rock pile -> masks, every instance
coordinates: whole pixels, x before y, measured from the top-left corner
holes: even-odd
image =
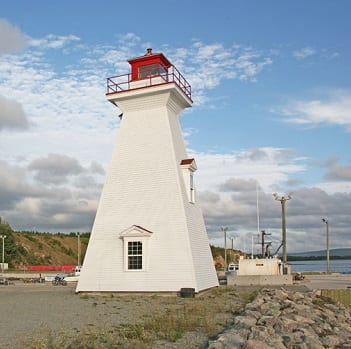
[[[234,349],[238,348],[247,349],[287,349],[298,349],[351,348],[351,315],[350,310],[342,305],[335,305],[320,297],[317,291],[301,292],[287,291],[283,289],[262,289],[255,300],[245,306],[244,311],[240,316],[236,316],[233,327],[224,332],[214,341],[210,343],[208,349]]]

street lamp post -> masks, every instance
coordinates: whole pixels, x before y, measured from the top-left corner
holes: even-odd
[[[227,232],[228,228],[227,227],[223,228],[223,227],[221,228],[224,234],[224,248],[225,252],[224,261],[224,269],[226,272],[227,268]]]
[[[327,267],[327,273],[330,273],[330,258],[329,241],[329,222],[327,218],[322,218],[322,220],[326,225],[326,249]]]
[[[6,235],[0,235],[0,237],[2,240],[2,266],[1,270],[2,268],[2,274],[4,271],[4,251],[5,253],[4,246],[4,241],[6,237]]]
[[[287,262],[287,257],[286,238],[286,220],[285,205],[286,201],[287,201],[291,199],[291,195],[289,194],[287,197],[283,196],[280,197],[277,193],[274,193],[273,195],[275,199],[276,200],[281,202],[282,212],[282,236],[283,256],[283,263],[286,264]]]
[[[78,237],[77,245],[78,243],[77,250],[77,265],[78,267],[82,264],[80,264],[81,256],[81,249],[80,238],[80,234],[81,233],[77,232],[77,239]]]

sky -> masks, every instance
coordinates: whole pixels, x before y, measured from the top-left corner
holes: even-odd
[[[195,1],[173,0],[138,2],[63,0],[59,2],[13,0],[2,4],[0,14],[0,215],[16,230],[62,232],[91,231],[99,199],[119,127],[119,110],[106,100],[106,78],[130,72],[127,59],[143,55],[148,47],[163,53],[182,73],[192,86],[193,107],[183,112],[180,121],[189,157],[195,157],[197,165],[196,184],[211,244],[224,246],[223,228],[227,228],[228,244],[242,250],[260,252],[259,231],[264,230],[271,235],[265,239],[272,242],[272,253],[279,247],[282,237],[281,227],[282,217],[281,203],[273,198],[273,193],[292,199],[286,201],[287,253],[326,249],[326,225],[321,218],[328,218],[331,248],[351,247],[351,44],[350,0],[303,0],[287,1],[269,0]]]

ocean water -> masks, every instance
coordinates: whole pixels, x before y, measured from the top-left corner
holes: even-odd
[[[291,266],[292,272],[303,272],[312,271],[323,272],[327,270],[327,260],[319,260],[313,261],[309,260],[307,261],[294,261],[288,262]],[[351,274],[351,260],[346,259],[344,260],[330,260],[330,272],[336,272],[346,274]]]

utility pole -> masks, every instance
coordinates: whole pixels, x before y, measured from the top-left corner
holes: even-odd
[[[330,271],[330,258],[329,241],[329,222],[327,218],[322,218],[322,220],[326,225],[326,249],[327,267],[327,272],[329,275]]]
[[[234,262],[234,237],[229,238],[231,239],[231,262]]]
[[[7,236],[5,235],[0,235],[0,237],[2,240],[2,266],[1,270],[2,268],[2,274],[4,271],[4,252],[5,254],[4,245],[4,241]]]
[[[226,272],[227,268],[227,232],[228,228],[227,227],[223,228],[223,227],[221,228],[224,234],[224,250],[225,254],[224,259],[224,269]]]
[[[290,193],[287,197],[283,196],[280,196],[276,193],[273,194],[273,195],[276,201],[280,201],[281,202],[282,212],[282,236],[283,256],[283,263],[286,264],[287,262],[287,257],[286,238],[286,218],[285,205],[286,201],[287,201],[291,199],[291,195]]]

